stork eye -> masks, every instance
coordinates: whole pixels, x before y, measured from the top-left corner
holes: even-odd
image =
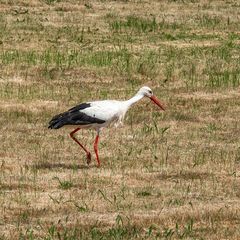
[[[149,93],[152,94],[152,91],[150,90],[149,89]]]

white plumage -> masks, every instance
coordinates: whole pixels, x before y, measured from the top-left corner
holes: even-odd
[[[92,125],[88,125],[89,127],[94,128],[99,128],[108,126],[111,123],[119,120],[123,118],[123,116],[127,110],[127,107],[125,103],[124,105],[124,101],[108,100],[103,100],[105,101],[100,101],[88,102],[91,106],[82,110],[81,111],[89,116],[106,121],[102,124]]]

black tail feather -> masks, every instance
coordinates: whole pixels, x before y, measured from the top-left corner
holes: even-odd
[[[49,123],[49,124],[48,128],[53,129],[58,129],[65,125],[66,123],[66,113],[62,113],[60,114],[59,114],[53,117]]]

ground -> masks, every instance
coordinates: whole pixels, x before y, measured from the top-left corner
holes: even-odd
[[[236,0],[221,1],[193,0],[189,1],[171,0],[154,1],[147,0],[123,1],[32,0],[1,0],[0,5],[0,113],[0,239],[240,239],[240,126],[239,122],[240,106],[240,3]],[[166,111],[161,111],[147,99],[142,100],[130,109],[122,127],[105,129],[100,136],[99,152],[102,165],[97,169],[93,148],[95,132],[83,130],[76,135],[92,152],[93,160],[88,167],[85,154],[69,136],[70,129],[51,130],[47,128],[51,117],[82,102],[95,99],[129,99],[144,85],[149,86],[166,107]]]

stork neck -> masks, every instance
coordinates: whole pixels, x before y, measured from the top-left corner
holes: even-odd
[[[132,104],[134,104],[135,103],[144,97],[142,94],[137,94],[130,99],[126,101],[126,102],[129,108]]]

